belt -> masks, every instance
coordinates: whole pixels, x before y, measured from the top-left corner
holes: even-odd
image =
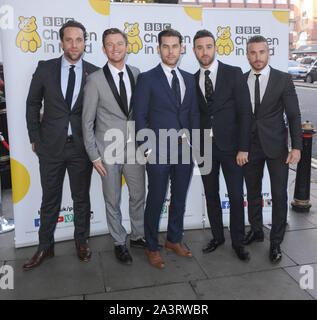
[[[73,141],[73,136],[72,135],[68,135],[66,139],[66,143],[74,142]]]

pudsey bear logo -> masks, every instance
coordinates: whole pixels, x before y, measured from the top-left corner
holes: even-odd
[[[39,47],[41,47],[41,40],[37,32],[35,31],[37,30],[36,19],[35,17],[25,18],[27,17],[20,16],[19,19],[20,20],[19,27],[20,30],[17,36],[16,40],[16,44],[23,52],[27,52],[29,51],[33,53],[36,52]]]
[[[139,36],[139,30],[138,28],[139,24],[137,23],[132,24],[126,23],[125,22],[125,27],[124,31],[127,35],[128,41],[128,53],[132,53],[137,54],[143,47],[141,39]]]
[[[222,27],[220,26],[216,29],[218,30],[217,35],[218,39],[217,37],[216,43],[217,49],[219,55],[229,55],[234,49],[233,43],[231,39],[230,40],[231,35],[230,31],[230,27]]]

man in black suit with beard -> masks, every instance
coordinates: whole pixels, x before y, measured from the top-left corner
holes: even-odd
[[[60,36],[61,46],[64,51],[63,57],[46,61],[40,61],[32,79],[26,105],[26,117],[29,136],[33,151],[38,155],[39,160],[42,190],[42,201],[40,213],[39,245],[37,251],[30,261],[23,266],[25,270],[33,269],[42,263],[44,259],[54,256],[54,233],[59,215],[61,204],[63,184],[66,170],[69,176],[74,212],[74,222],[75,230],[74,235],[78,257],[84,261],[90,261],[91,253],[87,243],[90,229],[90,205],[89,192],[92,167],[85,150],[82,137],[81,124],[83,89],[87,75],[97,70],[99,68],[81,59],[85,48],[85,42],[87,35],[85,28],[82,24],[75,21],[67,21],[60,30]],[[42,100],[44,100],[44,114],[40,122],[40,110],[42,106]]]
[[[246,236],[244,243],[249,244],[254,241],[263,241],[262,196],[262,181],[264,164],[267,164],[271,182],[272,204],[272,227],[270,235],[270,251],[269,256],[272,262],[276,263],[280,261],[282,257],[280,246],[284,236],[287,219],[287,198],[288,164],[296,164],[300,160],[302,145],[301,117],[295,88],[290,75],[270,67],[268,63],[269,57],[269,48],[266,39],[261,36],[255,36],[249,39],[247,46],[247,57],[251,67],[250,71],[245,74],[250,91],[253,110],[251,144],[249,155],[249,162],[244,166],[244,171],[247,189],[248,207],[248,215],[251,229]],[[288,134],[284,119],[284,111],[287,117],[291,139],[291,152],[288,151],[287,138]]]
[[[206,30],[199,30],[194,37],[194,52],[200,65],[200,70],[195,74],[201,118],[202,146],[212,148],[212,169],[210,173],[202,175],[206,198],[208,214],[213,238],[202,251],[206,253],[212,252],[225,241],[223,228],[222,209],[219,194],[219,177],[220,165],[224,176],[228,192],[230,204],[230,230],[233,248],[239,259],[246,261],[250,258],[249,253],[245,251],[243,243],[244,235],[244,209],[243,186],[243,171],[242,166],[247,163],[251,128],[251,106],[250,97],[247,85],[240,68],[224,64],[215,59],[216,46],[213,34]],[[212,142],[204,146],[206,138],[203,133],[205,129],[210,130],[210,137],[212,134]],[[202,150],[205,154],[211,150]]]

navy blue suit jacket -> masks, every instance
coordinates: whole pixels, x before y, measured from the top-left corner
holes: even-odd
[[[139,74],[133,98],[134,119],[136,124],[136,131],[147,128],[152,129],[158,138],[159,129],[177,129],[175,130],[186,129],[191,130],[200,128],[200,117],[197,98],[195,79],[193,75],[180,69],[179,70],[184,80],[186,89],[184,98],[180,107],[178,107],[175,95],[160,64],[147,72]]]
[[[250,142],[252,114],[252,108],[248,86],[246,81],[240,68],[224,64],[219,61],[214,97],[214,101],[211,112],[208,107],[199,85],[199,78],[200,70],[195,74],[201,118],[201,129],[208,129],[212,128],[216,144],[219,149],[223,151],[243,151],[248,152]]]

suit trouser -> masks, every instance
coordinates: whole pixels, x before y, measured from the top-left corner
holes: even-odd
[[[148,162],[146,166],[148,178],[148,193],[146,203],[145,215],[144,219],[145,237],[150,251],[158,251],[158,241],[159,223],[163,205],[166,196],[169,180],[171,181],[171,196],[169,213],[168,218],[167,240],[173,243],[177,243],[181,242],[183,234],[183,225],[186,197],[192,173],[193,164],[149,164]]]
[[[287,194],[288,172],[288,164],[285,163],[287,158],[288,152],[286,145],[282,156],[276,159],[271,159],[267,158],[262,149],[261,144],[257,135],[253,135],[251,145],[249,156],[249,161],[244,167],[244,172],[247,189],[248,211],[248,217],[252,230],[257,233],[263,233],[263,222],[262,209],[263,205],[262,190],[262,182],[264,166],[266,161],[270,177],[272,200],[272,226],[270,236],[270,240],[275,244],[279,244],[283,241],[287,219]]]
[[[90,232],[90,199],[89,195],[92,167],[87,155],[78,151],[74,142],[69,142],[65,144],[62,156],[55,158],[50,157],[40,154],[39,158],[42,192],[42,200],[40,214],[39,243],[39,250],[47,250],[54,247],[54,233],[60,213],[64,179],[66,170],[68,172],[72,199],[73,201],[74,225],[75,229],[74,233],[74,237],[76,244],[82,243],[86,243]]]
[[[131,232],[130,239],[135,240],[144,237],[144,213],[145,191],[145,166],[137,164],[110,164],[102,163],[107,171],[107,175],[102,178],[103,193],[105,202],[107,222],[110,233],[114,241],[114,245],[122,245],[126,243],[126,239],[127,233],[122,224],[122,215],[120,207],[121,200],[122,180],[122,173],[124,177],[129,191],[129,212],[131,227]]]
[[[243,186],[243,169],[237,165],[236,158],[237,152],[226,151],[222,151],[217,147],[215,141],[212,144],[212,171],[207,175],[202,175],[207,205],[207,211],[212,233],[215,240],[224,241],[225,237],[224,236],[222,208],[219,193],[219,178],[220,166],[221,166],[228,192],[230,207],[230,229],[232,244],[235,246],[242,246],[244,237],[244,209]]]

